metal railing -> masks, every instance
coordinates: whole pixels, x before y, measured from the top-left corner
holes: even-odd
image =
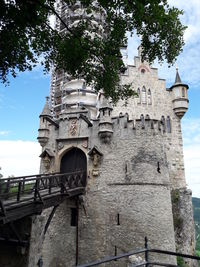
[[[174,267],[178,267],[178,265],[160,262],[151,261],[149,255],[151,254],[149,253],[154,253],[172,256],[184,258],[189,259],[196,260],[200,261],[200,257],[186,254],[178,253],[170,251],[161,250],[157,249],[149,249],[148,246],[148,240],[145,236],[145,247],[142,249],[137,250],[115,256],[107,257],[101,260],[99,260],[94,262],[76,266],[79,267],[85,267],[98,266],[104,263],[108,263],[114,261],[119,260],[123,258],[127,258],[133,255],[143,254],[144,256],[144,260],[138,263],[130,265],[132,267],[146,266],[144,267],[152,266],[163,266]]]

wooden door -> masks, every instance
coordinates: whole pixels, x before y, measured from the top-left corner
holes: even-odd
[[[87,165],[87,161],[86,156],[84,152],[78,148],[73,148],[70,150],[62,157],[61,161],[60,172],[63,173],[69,173],[82,172],[81,178],[81,182],[84,187],[86,184]]]

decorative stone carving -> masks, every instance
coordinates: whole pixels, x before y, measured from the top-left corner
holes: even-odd
[[[78,120],[74,119],[73,120],[72,119],[70,123],[70,127],[69,131],[72,136],[76,135],[77,133],[77,127],[78,129],[77,125],[77,121]]]
[[[84,148],[87,148],[88,146],[88,140],[84,140],[82,144],[83,149]]]
[[[46,155],[43,159],[44,166],[48,171],[50,168],[51,160],[49,156],[48,155],[47,153]]]
[[[64,147],[64,144],[61,142],[59,142],[57,146],[59,151],[60,150]]]
[[[52,159],[54,156],[54,155],[50,149],[45,149],[40,156],[42,159],[43,164],[45,169],[47,170],[45,171],[49,171],[49,170],[51,166]]]
[[[108,144],[110,144],[112,136],[113,136],[113,132],[109,131],[111,132],[105,130],[103,133],[103,131],[99,133],[99,136],[103,143]]]
[[[88,153],[88,154],[92,160],[93,162],[93,167],[92,172],[93,176],[98,176],[99,174],[99,165],[101,158],[103,155],[98,149],[95,145]]]

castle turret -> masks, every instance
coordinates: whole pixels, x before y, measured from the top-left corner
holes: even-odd
[[[176,115],[180,118],[182,118],[186,112],[188,108],[188,104],[189,102],[187,94],[188,87],[189,88],[187,84],[183,84],[180,78],[180,76],[178,72],[178,69],[176,69],[176,75],[175,82],[170,88],[173,92],[174,97],[173,102],[173,109]]]
[[[51,111],[49,107],[49,97],[46,97],[46,102],[44,106],[43,110],[40,116],[40,126],[38,130],[38,141],[42,147],[46,145],[49,139],[49,133],[48,118],[52,119]]]
[[[99,128],[99,136],[101,140],[105,143],[109,143],[113,134],[113,127],[111,118],[112,108],[108,100],[102,95],[102,101],[99,108],[100,115]]]

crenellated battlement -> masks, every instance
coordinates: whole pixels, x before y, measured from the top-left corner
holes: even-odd
[[[128,115],[120,115],[117,117],[112,118],[113,128],[113,130],[114,132],[118,130],[119,129],[127,129],[138,130],[142,130],[155,133],[160,133],[162,134],[169,133],[171,132],[169,128],[167,128],[167,125],[162,120],[152,119],[144,119],[144,117],[137,119],[129,120],[129,119]]]

